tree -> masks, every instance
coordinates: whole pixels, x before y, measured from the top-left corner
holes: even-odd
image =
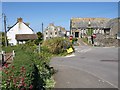
[[[41,42],[43,39],[43,34],[41,32],[37,32],[37,37],[39,38],[35,40],[34,43],[38,45],[40,42],[41,44]]]
[[[43,34],[41,32],[37,32],[38,39],[41,40],[43,39]]]
[[[88,28],[87,34],[88,36],[92,36],[93,32],[93,29],[92,28]]]
[[[2,46],[5,46],[5,33],[4,32],[0,32],[1,37],[0,35],[2,41],[0,42],[2,42]]]

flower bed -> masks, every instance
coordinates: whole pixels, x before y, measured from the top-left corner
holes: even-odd
[[[11,65],[9,67],[6,63],[5,66],[5,67],[6,68],[2,69],[2,89],[5,90],[34,90],[45,89],[47,86],[46,81],[51,78],[51,77],[53,73],[53,68],[51,68],[49,67],[49,63],[48,58],[45,58],[48,56],[44,56],[45,54],[38,55],[37,53],[33,53],[33,48],[25,45],[19,45],[21,46],[12,47],[8,47],[3,49],[7,52],[12,52],[10,51],[15,50],[15,57]]]
[[[33,78],[34,73],[33,73],[35,70],[33,62],[28,54],[23,50],[19,48],[21,47],[8,47],[9,52],[10,50],[11,49],[9,48],[17,50],[15,51],[16,55],[11,65],[10,64],[9,68],[6,62],[5,67],[3,70],[2,75],[2,89],[16,89],[14,90],[19,89],[17,90],[22,89],[29,89],[27,88],[32,89],[33,87],[33,82],[34,76]]]

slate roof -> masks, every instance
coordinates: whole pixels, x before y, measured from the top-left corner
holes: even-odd
[[[103,19],[97,18],[99,19],[86,18],[88,20],[86,20],[83,18],[78,19],[80,18],[77,19],[76,17],[74,21],[74,19],[71,19],[72,25],[72,27],[85,28],[86,27],[87,28],[89,24],[89,20],[90,22],[90,24],[92,28],[108,28],[107,25],[107,24],[109,20],[110,19]]]
[[[18,23],[20,22],[16,22],[14,25],[8,28],[7,32],[12,28]],[[22,22],[23,23],[29,28],[33,31],[35,31],[33,29],[29,27],[26,23]]]

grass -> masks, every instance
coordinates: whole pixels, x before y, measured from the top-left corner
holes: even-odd
[[[4,77],[2,85],[3,89],[10,89],[17,90],[22,88],[29,89],[30,86],[33,85],[33,90],[46,89],[50,88],[54,88],[54,83],[55,85],[54,79],[52,77],[54,73],[54,71],[53,67],[50,67],[49,63],[51,58],[54,56],[63,56],[68,55],[66,49],[72,46],[72,45],[69,41],[69,39],[57,38],[53,38],[53,39],[43,42],[44,43],[41,47],[40,53],[38,53],[37,46],[32,42],[28,42],[27,44],[15,46],[3,47],[3,50],[6,52],[12,52],[13,49],[15,52],[15,57],[11,65],[11,69],[9,68],[7,68],[7,70],[13,73],[15,77],[10,81],[9,80],[10,85],[7,85],[8,77],[12,75],[11,74],[7,75],[4,72],[4,75],[2,75],[7,77]],[[16,85],[13,85],[13,84],[12,80],[17,77],[21,77],[19,76],[23,74],[20,72],[20,68],[23,67],[27,70],[26,71],[24,75],[26,76],[25,79],[26,86],[21,86],[21,88],[16,88]],[[12,66],[16,67],[14,68],[16,69],[12,71]],[[18,80],[18,86],[20,82],[20,80]]]
[[[90,43],[88,43],[88,39],[86,38],[81,38],[83,42],[84,42],[88,45],[93,45]]]
[[[81,38],[83,42],[87,43],[88,45],[88,39],[86,38]]]
[[[46,87],[53,88],[52,86],[54,86],[53,80],[51,80],[52,74],[53,76],[53,72],[54,70],[49,65],[50,57],[51,59],[51,54],[45,53],[44,51],[39,54],[38,53],[34,53],[32,49],[33,48],[25,45],[18,45],[20,46],[8,47],[3,47],[3,50],[7,52],[12,52],[10,51],[15,50],[15,57],[11,65],[10,65],[11,67],[4,69],[8,71],[8,72],[12,71],[10,72],[14,73],[14,78],[8,83],[12,83],[11,84],[10,86],[6,86],[6,81],[7,81],[9,76],[11,76],[11,73],[7,74],[3,73],[3,79],[2,88],[5,89],[9,89],[18,90],[18,88],[14,86],[12,80],[16,77],[21,77],[22,73],[20,72],[20,68],[22,67],[26,68],[24,69],[26,70],[24,76],[25,74],[25,83],[27,84],[25,88],[25,86],[21,86],[21,88],[29,89],[29,86],[32,85],[33,85],[33,89],[35,90],[40,89],[45,89]],[[12,70],[12,66],[16,67],[15,68],[15,70]],[[21,81],[16,82],[19,84],[20,82]],[[50,85],[49,83],[50,81]]]

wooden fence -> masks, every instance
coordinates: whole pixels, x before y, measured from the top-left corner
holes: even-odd
[[[14,50],[10,53],[5,53],[5,51],[3,51],[1,52],[2,60],[2,66],[6,63],[11,63],[12,62],[14,57],[15,57],[15,53]]]

